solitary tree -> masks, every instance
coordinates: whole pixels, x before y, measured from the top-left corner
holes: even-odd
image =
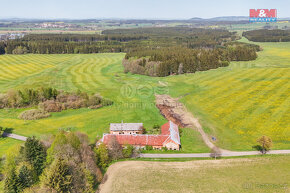
[[[96,159],[97,165],[103,169],[105,169],[108,165],[110,161],[109,156],[108,150],[105,144],[101,143],[95,151],[96,155]]]
[[[272,145],[272,141],[271,138],[266,136],[263,136],[261,137],[256,141],[260,144],[261,148],[260,147],[262,154],[266,154],[267,151],[269,151],[273,144]]]
[[[213,147],[211,150],[210,157],[215,158],[215,159],[221,157],[222,154],[220,149],[217,147]]]
[[[108,145],[109,151],[109,155],[113,161],[114,160],[115,160],[123,158],[122,146],[121,146],[117,140],[116,136],[112,136],[110,140]]]

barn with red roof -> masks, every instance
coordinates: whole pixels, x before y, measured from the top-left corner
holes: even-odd
[[[114,132],[110,131],[112,133],[108,134],[103,134],[103,139],[102,137],[101,141],[106,144],[109,144],[110,140],[115,136],[119,144],[123,145],[130,144],[138,148],[143,148],[146,146],[151,146],[155,149],[160,149],[163,147],[165,147],[170,150],[179,150],[181,145],[180,141],[179,130],[177,125],[170,121],[169,122],[161,126],[161,134],[159,135],[137,134],[133,133],[134,134],[128,134],[128,132],[126,132],[126,125],[130,125],[131,124],[127,124],[123,125],[122,130],[125,131],[120,134],[121,133],[117,133],[111,134]],[[128,127],[128,131],[132,130],[131,127]]]

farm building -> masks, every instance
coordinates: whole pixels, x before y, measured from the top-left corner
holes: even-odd
[[[123,145],[130,144],[138,148],[143,148],[146,146],[151,146],[155,149],[160,149],[163,147],[165,147],[170,150],[179,150],[181,145],[180,141],[179,130],[177,125],[170,121],[169,122],[161,126],[161,134],[159,135],[136,134],[131,134],[127,132],[121,133],[114,132],[114,130],[109,134],[104,134],[102,139],[101,141],[106,144],[109,144],[110,140],[115,136],[119,144]]]
[[[143,123],[125,123],[121,122],[123,123],[111,123],[110,126],[110,134],[142,134],[143,132]]]

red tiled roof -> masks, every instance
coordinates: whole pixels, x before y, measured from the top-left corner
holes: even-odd
[[[119,144],[123,145],[127,144],[145,146],[147,145],[152,146],[162,146],[164,141],[170,136],[166,135],[138,135],[116,134],[105,134],[103,137],[103,143],[108,144],[110,140],[113,136],[116,136],[116,138],[119,143]]]
[[[165,124],[161,126],[161,134],[164,135],[170,135],[170,129],[169,131],[170,126],[170,122],[169,122],[165,123]]]
[[[153,146],[163,146],[164,142],[169,143],[167,142],[172,141],[180,145],[180,139],[178,126],[173,123],[170,121],[161,126],[161,135],[153,135],[133,134],[104,134],[102,139],[102,143],[109,144],[110,139],[114,136],[116,136],[117,141],[122,145],[129,144],[133,145],[146,146],[146,145]]]

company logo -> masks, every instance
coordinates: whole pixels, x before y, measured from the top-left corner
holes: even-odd
[[[249,21],[252,22],[276,22],[277,20],[277,9],[250,9],[250,13],[249,11],[250,16]]]

